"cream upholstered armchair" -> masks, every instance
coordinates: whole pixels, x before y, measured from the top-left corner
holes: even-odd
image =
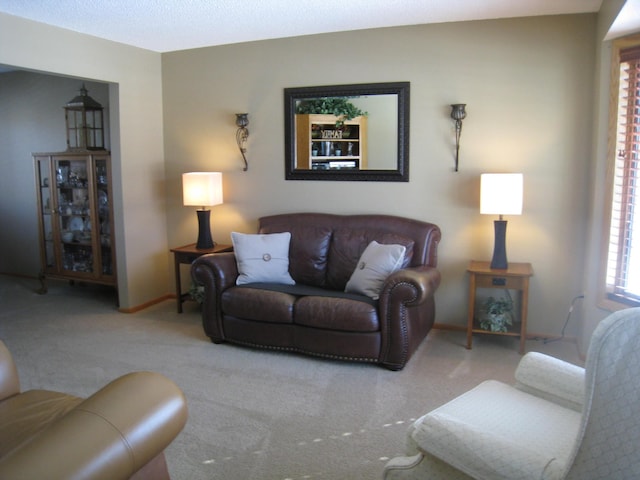
[[[623,479],[640,478],[640,333],[640,307],[615,312],[602,321],[594,333],[590,344],[584,369],[539,353],[529,353],[523,357],[515,373],[516,381],[514,386],[490,380],[418,419],[409,429],[407,440],[407,456],[394,458],[385,467],[384,476],[385,480],[400,479],[506,479]]]

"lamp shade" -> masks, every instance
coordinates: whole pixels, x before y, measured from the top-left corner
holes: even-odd
[[[183,204],[186,206],[211,206],[223,203],[222,172],[191,172],[182,174],[183,190]]]
[[[481,187],[480,214],[509,215],[519,215],[522,213],[523,199],[523,174],[515,173],[505,173],[501,174],[481,174]]]

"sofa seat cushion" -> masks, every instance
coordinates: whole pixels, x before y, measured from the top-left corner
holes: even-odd
[[[433,455],[476,479],[557,479],[564,478],[565,469],[580,429],[581,417],[580,413],[494,380],[489,380],[417,420],[411,428],[410,439],[423,450]]]
[[[0,447],[0,459],[8,453],[45,429],[55,421],[65,415],[83,401],[81,398],[61,393],[43,390],[30,390],[9,398],[0,403]]]
[[[293,306],[296,300],[296,297],[288,293],[272,290],[268,290],[260,288],[254,288],[254,284],[247,284],[245,285],[232,287],[223,292],[221,299],[221,306],[223,315],[228,315],[243,319],[273,323],[282,323],[289,324],[293,322]]]
[[[380,330],[377,312],[377,302],[366,296],[352,293],[348,293],[299,284],[291,285],[264,283],[253,283],[229,288],[222,295],[222,308],[224,315],[229,315],[250,320],[277,323],[293,323],[316,328],[355,332],[372,332]]]
[[[294,324],[321,329],[352,332],[379,332],[379,321],[376,307],[367,302],[350,298],[327,296],[307,296],[297,299],[294,310]]]
[[[368,303],[373,306],[377,306],[377,301],[361,294],[338,291],[300,284],[293,285],[289,285],[269,283],[253,283],[241,286],[247,288],[285,293],[298,297],[309,296],[320,296],[336,298],[347,298]]]

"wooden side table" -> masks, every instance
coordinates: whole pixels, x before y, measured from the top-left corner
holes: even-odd
[[[212,249],[196,249],[196,243],[191,244],[179,247],[173,248],[170,251],[174,253],[175,278],[176,290],[177,312],[181,313],[183,312],[182,303],[189,298],[189,293],[182,293],[181,286],[181,281],[180,264],[190,264],[197,258],[203,255],[213,253],[228,252],[233,251],[232,245],[216,244]]]
[[[525,346],[527,326],[528,297],[529,281],[534,272],[530,263],[509,263],[508,268],[499,270],[490,268],[490,262],[476,261],[471,261],[467,269],[469,273],[469,298],[467,332],[467,349],[472,349],[472,337],[473,333],[521,337],[519,351],[522,355],[525,350]],[[476,288],[487,288],[517,290],[520,294],[520,331],[493,332],[479,328],[474,322],[474,315],[476,292]]]

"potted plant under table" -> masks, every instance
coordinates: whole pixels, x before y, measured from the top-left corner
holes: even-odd
[[[479,323],[481,328],[493,332],[498,332],[503,333],[508,331],[508,327],[513,324],[513,302],[507,298],[497,298],[489,296],[483,305],[483,309]]]

